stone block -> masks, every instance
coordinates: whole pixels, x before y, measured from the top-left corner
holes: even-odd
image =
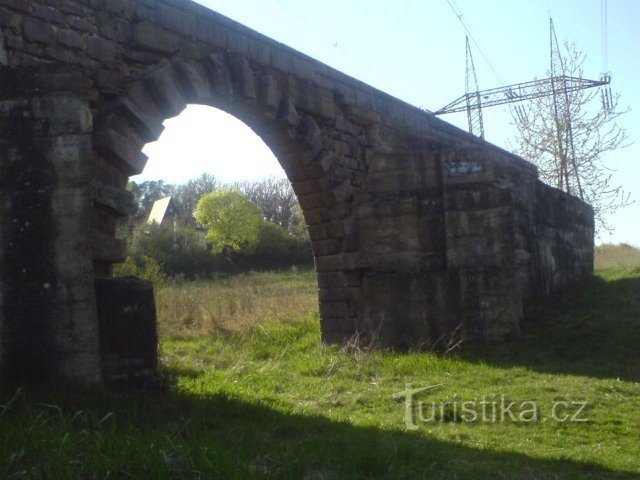
[[[58,44],[67,47],[74,49],[80,50],[84,50],[86,48],[87,44],[85,37],[82,34],[72,30],[58,29]]]
[[[333,219],[333,210],[326,208],[315,208],[303,210],[303,214],[307,225],[314,225],[321,224],[329,222]]]
[[[248,98],[256,98],[256,91],[254,75],[253,71],[247,59],[237,55],[230,55],[228,59],[228,64],[230,68],[231,78],[236,94]]]
[[[261,104],[271,109],[276,109],[279,107],[280,101],[283,95],[283,88],[274,75],[267,73],[264,74],[260,75],[259,74],[256,89],[256,93]]]
[[[175,33],[159,27],[147,21],[143,21],[134,25],[132,31],[132,46],[147,50],[154,52],[169,53],[174,53],[180,48],[181,42],[180,38]]]
[[[188,102],[187,93],[182,90],[178,76],[173,66],[170,62],[163,62],[145,77],[144,84],[152,98],[158,106],[164,118],[170,118],[179,115],[186,107]]]
[[[246,57],[249,53],[249,49],[250,43],[249,37],[232,29],[227,29],[225,32],[226,46],[227,50],[234,53],[238,53]]]
[[[157,140],[164,130],[163,122],[164,118],[155,104],[150,94],[140,82],[132,85],[127,89],[126,94],[121,96],[114,107],[114,113],[122,113],[132,125],[140,137],[147,142],[151,142]]]
[[[26,13],[30,13],[30,8],[31,4],[29,2],[25,2],[25,0],[0,0],[0,4],[10,8],[16,10]]]
[[[43,5],[39,5],[34,3],[32,7],[31,13],[36,17],[46,22],[60,25],[64,25],[66,22],[66,17],[57,9]]]
[[[91,132],[93,125],[93,117],[90,109],[87,100],[74,95],[58,95],[54,96],[44,96],[34,98],[31,103],[32,116],[37,119],[45,119],[47,125],[46,134],[51,135],[85,134]]]
[[[116,59],[118,53],[118,49],[115,43],[109,41],[97,36],[92,36],[87,39],[87,54],[92,58],[100,62],[109,63],[113,63]]]
[[[191,37],[195,37],[196,33],[196,17],[192,14],[161,3],[156,6],[156,20],[160,26],[169,30]]]
[[[157,370],[157,338],[156,315],[152,284],[130,277],[126,278],[104,278],[95,280],[95,293],[98,313],[103,375],[106,382],[113,383],[126,383],[143,384],[153,379]]]
[[[340,271],[341,272],[331,272],[319,273],[317,274],[318,286],[320,289],[339,288],[343,288],[348,286],[347,276],[344,272]]]
[[[343,343],[343,341],[350,339],[344,337],[350,337],[356,333],[356,323],[354,318],[350,317],[339,317],[335,318],[329,317],[321,317],[320,324],[321,322],[322,336],[324,343]],[[334,336],[339,333],[339,339],[336,341]]]
[[[124,240],[115,238],[109,235],[94,233],[91,240],[92,246],[92,257],[94,260],[111,263],[120,263],[125,261],[126,257],[126,244]]]
[[[128,175],[133,175],[141,173],[144,169],[148,158],[141,150],[142,146],[112,129],[104,129],[96,134],[95,145],[98,151],[124,173]]]
[[[204,18],[198,17],[196,20],[196,36],[197,40],[224,48],[226,41],[224,31],[219,25]]]
[[[75,30],[88,33],[97,31],[95,27],[88,19],[78,17],[71,20],[70,27]]]
[[[134,195],[129,191],[101,184],[94,182],[92,186],[92,197],[95,203],[115,214],[120,217],[133,216],[138,210],[138,206]]]
[[[180,61],[174,63],[175,70],[178,76],[183,91],[187,93],[187,97],[189,101],[203,103],[212,100],[212,92],[204,69],[198,62]]]
[[[328,240],[318,240],[313,243],[314,256],[324,256],[337,254],[342,252],[343,248],[341,242],[337,240],[332,239]]]
[[[205,64],[205,68],[209,79],[209,82],[215,93],[224,97],[230,97],[233,93],[233,86],[229,69],[226,63],[226,55],[218,53],[209,55]]]
[[[54,42],[55,38],[55,33],[52,26],[47,23],[32,17],[26,17],[23,22],[23,33],[26,40],[44,44],[49,44]]]
[[[405,170],[414,166],[414,162],[413,155],[408,152],[400,152],[395,154],[387,153],[375,153],[367,157],[367,163],[372,173],[386,173],[401,170]]]
[[[348,318],[348,309],[347,302],[320,302],[319,306],[320,314],[322,318],[335,318],[344,319]]]
[[[297,127],[300,121],[300,118],[297,112],[295,105],[289,97],[286,97],[281,101],[277,115],[277,118],[282,121],[293,127]]]

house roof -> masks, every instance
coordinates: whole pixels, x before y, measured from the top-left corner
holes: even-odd
[[[156,223],[160,225],[165,219],[167,214],[175,211],[175,207],[171,196],[155,201],[147,222],[149,224]]]

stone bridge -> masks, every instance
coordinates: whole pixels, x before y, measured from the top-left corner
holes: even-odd
[[[342,342],[356,334],[385,346],[410,347],[461,331],[474,340],[495,341],[516,336],[530,302],[591,274],[593,251],[593,211],[588,205],[540,182],[534,165],[369,86],[188,0],[0,0],[0,372],[3,381],[60,380],[87,384],[153,372],[156,364],[156,337],[152,290],[134,279],[111,279],[113,265],[125,259],[125,243],[115,238],[117,219],[133,214],[137,207],[126,188],[129,176],[142,172],[147,159],[140,149],[160,136],[165,119],[176,116],[189,104],[211,105],[230,113],[249,125],[274,152],[293,186],[303,210],[314,250],[323,341]]]

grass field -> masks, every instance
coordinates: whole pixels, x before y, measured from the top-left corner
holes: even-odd
[[[466,345],[445,358],[435,353],[366,352],[359,349],[321,346],[313,273],[252,274],[202,283],[163,286],[158,293],[162,367],[170,385],[166,393],[82,392],[24,390],[5,392],[0,402],[0,478],[133,478],[184,479],[237,478],[317,479],[370,478],[511,479],[640,479],[640,271],[603,270],[588,284],[541,305],[520,341],[498,345]],[[465,401],[501,402],[516,402],[515,420],[493,421],[490,408],[488,418],[465,421],[453,405]],[[412,409],[416,430],[407,430],[404,401],[392,398],[409,383],[416,387],[441,385],[415,397],[426,406],[422,421]],[[566,401],[561,414],[577,415],[578,405],[586,404],[575,420],[561,422],[550,417],[552,407]],[[525,401],[535,402],[539,419],[522,418]],[[431,401],[438,405],[435,421],[427,421]]]

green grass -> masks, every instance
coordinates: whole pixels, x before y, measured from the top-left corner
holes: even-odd
[[[317,311],[308,301],[315,302],[313,273],[257,274],[205,284],[169,285],[159,293],[159,304],[189,303],[188,292],[203,309],[219,308],[216,313],[185,322],[170,308],[162,309],[162,365],[170,385],[166,393],[117,392],[11,391],[2,396],[0,411],[0,478],[271,478],[294,479],[390,478],[493,479],[640,479],[640,274],[609,270],[601,273],[587,285],[544,303],[526,325],[520,341],[497,345],[465,345],[446,359],[433,352],[400,353],[321,346]],[[438,422],[418,422],[418,430],[408,431],[403,420],[404,405],[391,397],[408,383],[418,386],[443,385],[417,397],[424,402],[465,401],[505,397],[510,401],[536,401],[540,408],[540,422],[464,422],[456,418],[449,403]],[[556,401],[587,401],[582,422],[541,421]]]

